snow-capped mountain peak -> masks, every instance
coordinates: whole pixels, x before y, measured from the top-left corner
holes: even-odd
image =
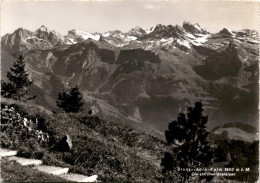
[[[101,35],[104,37],[109,37],[111,34],[109,32],[107,32]]]
[[[193,25],[195,26],[194,27],[200,30],[201,28],[199,24],[197,23]]]
[[[92,33],[85,32],[80,30],[73,29],[73,30],[68,31],[68,33],[65,37],[66,39],[66,44],[75,44],[79,42],[81,42],[88,39],[92,39],[98,41],[99,41],[101,36],[99,35],[101,34],[96,33],[92,34]]]
[[[146,30],[145,32],[147,33],[145,34],[149,34],[155,30],[156,26],[155,26],[151,27],[151,28]]]
[[[39,48],[43,49],[50,48],[65,44],[66,45],[70,45],[80,43],[88,39],[102,42],[106,42],[114,46],[119,47],[142,48],[147,50],[151,50],[163,48],[164,50],[178,49],[187,53],[195,49],[194,46],[208,46],[208,43],[214,49],[220,46],[217,44],[211,44],[211,40],[222,38],[233,38],[238,41],[245,41],[254,44],[259,44],[259,37],[257,32],[250,30],[232,31],[228,29],[224,28],[219,32],[215,34],[208,32],[197,23],[193,24],[185,21],[182,26],[176,25],[166,25],[158,24],[152,27],[148,30],[145,30],[138,26],[131,29],[127,32],[123,32],[119,30],[108,31],[103,34],[99,33],[91,33],[75,29],[68,31],[68,35],[64,36],[55,31],[50,31],[46,26],[42,25],[40,28],[33,32],[22,28],[17,29],[13,34],[7,35],[2,38],[5,46],[9,40],[12,40],[22,41],[22,46],[17,48],[15,41],[13,41],[11,45],[7,45],[8,49],[15,50],[12,52],[35,48]]]

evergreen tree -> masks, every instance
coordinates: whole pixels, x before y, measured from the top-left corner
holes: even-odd
[[[73,87],[67,92],[63,91],[59,92],[58,97],[58,101],[56,101],[58,107],[62,108],[64,111],[69,113],[70,112],[75,113],[79,112],[82,108],[84,104],[82,101],[82,94],[77,86],[77,85]]]
[[[189,107],[187,110],[187,116],[183,113],[179,113],[177,121],[173,121],[169,123],[168,128],[165,132],[165,136],[169,147],[169,151],[165,153],[161,163],[162,168],[163,167],[162,171],[166,176],[168,178],[177,177],[179,181],[183,183],[188,182],[194,182],[193,178],[199,178],[197,177],[191,177],[192,171],[188,171],[187,168],[193,169],[198,167],[204,168],[208,166],[212,161],[213,157],[213,152],[207,140],[208,133],[206,130],[206,125],[208,120],[208,116],[203,116],[202,111],[203,111],[201,102],[196,102],[194,107]],[[201,179],[209,179],[212,177],[198,177]],[[196,180],[200,182],[202,180]]]
[[[9,81],[10,82],[2,82],[1,85],[1,95],[7,98],[12,98],[17,100],[21,100],[23,99],[27,100],[37,97],[35,96],[33,97],[29,96],[29,88],[28,88],[32,83],[28,76],[28,72],[25,69],[25,63],[24,58],[21,54],[16,61],[14,63],[10,69],[11,70],[7,72],[7,77]]]

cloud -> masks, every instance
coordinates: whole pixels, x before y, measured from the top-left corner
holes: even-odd
[[[156,6],[155,6],[151,4],[146,4],[143,6],[145,9],[152,10],[156,10],[157,9]]]

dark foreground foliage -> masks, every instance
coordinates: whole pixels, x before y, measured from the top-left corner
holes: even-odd
[[[236,172],[236,176],[232,177],[226,177],[227,179],[238,180],[244,182],[254,183],[257,182],[259,175],[259,141],[249,142],[247,142],[239,140],[233,140],[229,141],[223,140],[217,142],[217,147],[214,152],[215,152],[215,157],[217,162],[222,162],[226,161],[231,162],[225,167],[231,167],[235,169],[237,168],[241,169],[242,168],[250,168],[250,171],[240,171]]]
[[[187,110],[187,116],[183,113],[179,113],[177,121],[173,121],[169,124],[168,128],[165,132],[166,139],[170,150],[166,152],[162,160],[161,164],[163,167],[163,172],[166,176],[168,180],[168,174],[172,173],[178,178],[178,182],[184,183],[194,181],[194,177],[192,177],[192,171],[186,171],[186,169],[204,168],[209,166],[213,159],[213,151],[207,139],[208,133],[206,130],[206,125],[209,117],[203,115],[202,112],[203,111],[201,102],[196,102],[194,107],[189,107]],[[195,180],[200,182],[204,179],[209,179],[212,177],[204,177],[200,176],[198,180]],[[178,169],[180,168],[184,169],[184,171]]]

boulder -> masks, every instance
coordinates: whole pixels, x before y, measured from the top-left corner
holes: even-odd
[[[65,135],[58,143],[56,146],[56,149],[60,151],[67,152],[67,151],[71,151],[73,147],[72,141],[69,135]]]

